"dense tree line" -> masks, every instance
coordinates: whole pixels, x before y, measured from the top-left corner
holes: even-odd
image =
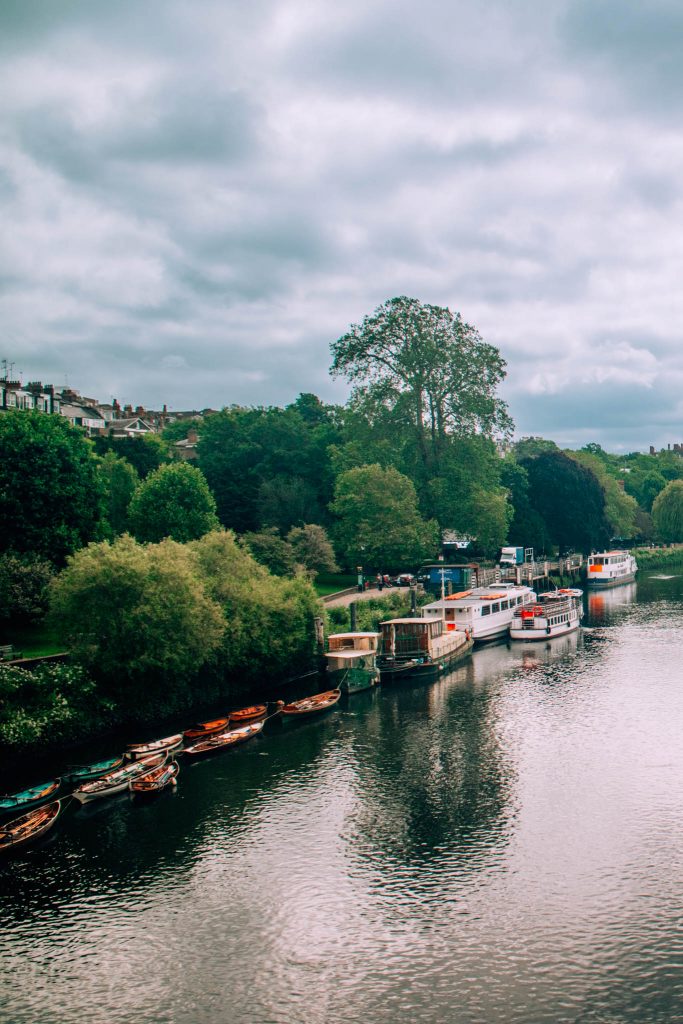
[[[85,707],[95,678],[100,696],[123,709],[144,692],[146,702],[188,703],[200,672],[218,694],[228,679],[301,666],[311,654],[312,618],[318,607],[310,581],[316,574],[364,567],[368,572],[412,569],[438,555],[444,529],[475,539],[468,554],[492,558],[505,542],[545,551],[599,549],[614,541],[683,541],[683,458],[677,453],[611,455],[594,443],[578,451],[561,451],[552,440],[532,436],[511,444],[512,420],[498,393],[506,363],[458,313],[403,297],[388,301],[333,343],[331,373],[347,380],[352,389],[345,405],[329,405],[305,393],[283,408],[230,406],[199,420],[173,424],[162,436],[128,439],[90,438],[60,417],[16,411],[0,415],[0,640],[49,611],[81,666],[62,693],[55,673],[27,689],[7,680],[8,708],[35,697],[34,723],[46,720],[40,707]],[[173,446],[192,427],[200,435],[194,464],[176,460]]]

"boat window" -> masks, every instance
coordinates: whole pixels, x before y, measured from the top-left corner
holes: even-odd
[[[501,603],[497,602],[491,606],[491,610],[494,614],[495,613],[500,611],[500,604]]]
[[[509,602],[507,601],[502,601],[500,605],[501,609],[501,610],[505,610],[509,608]]]
[[[489,615],[491,611],[491,607],[486,605],[485,605],[481,607],[481,615]]]

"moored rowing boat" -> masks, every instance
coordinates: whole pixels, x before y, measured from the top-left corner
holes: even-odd
[[[65,777],[67,781],[73,785],[96,779],[122,766],[124,762],[124,755],[111,758],[85,766],[74,766],[70,772]]]
[[[35,809],[22,816],[15,819],[0,828],[0,852],[6,852],[28,843],[40,837],[53,827],[62,808],[62,804],[59,799],[51,803]]]
[[[237,729],[227,731],[185,748],[180,753],[193,757],[216,752],[242,743],[259,734],[263,728],[264,722],[260,721],[247,724]]]
[[[183,734],[175,734],[170,736],[162,738],[158,740],[142,744],[129,744],[126,753],[126,757],[131,760],[138,760],[160,752],[164,752],[169,753],[178,749],[183,745]]]
[[[186,740],[190,741],[203,739],[219,733],[225,730],[229,724],[230,720],[230,716],[199,723],[195,726],[184,731],[183,735]]]
[[[266,716],[267,712],[267,704],[257,704],[230,713],[230,724],[242,725],[251,722],[260,720]]]
[[[334,689],[292,702],[283,706],[281,712],[283,716],[290,717],[305,716],[326,711],[335,706],[338,702],[341,696],[341,689]]]
[[[154,756],[139,760],[129,762],[122,767],[96,780],[84,783],[73,791],[74,798],[83,803],[99,798],[114,795],[128,789],[130,781],[143,776],[165,764],[168,754],[164,751]]]
[[[129,784],[131,791],[137,796],[154,795],[159,793],[169,785],[173,786],[177,784],[177,777],[179,773],[179,766],[176,760],[164,764],[139,778],[131,780]]]
[[[61,779],[55,779],[48,782],[43,782],[11,795],[0,797],[0,812],[30,810],[48,801],[55,796],[61,785]]]

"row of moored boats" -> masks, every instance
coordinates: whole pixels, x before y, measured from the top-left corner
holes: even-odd
[[[0,797],[0,812],[3,816],[18,814],[0,827],[0,852],[14,851],[41,837],[51,830],[68,800],[73,799],[82,804],[128,791],[138,797],[152,796],[176,785],[179,772],[178,756],[194,759],[239,745],[258,735],[268,719],[278,715],[292,719],[302,718],[331,709],[341,698],[341,690],[333,689],[286,704],[279,700],[272,705],[256,704],[213,720],[199,723],[181,733],[171,735],[151,742],[130,744],[123,754],[88,765],[75,767],[65,776],[38,784],[11,795]]]

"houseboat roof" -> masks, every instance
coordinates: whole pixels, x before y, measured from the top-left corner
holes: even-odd
[[[491,587],[481,587],[440,599],[423,606],[423,610],[445,609],[453,606],[466,607],[479,605],[483,601],[491,601],[504,599],[512,595],[532,592],[530,587],[525,585],[507,584],[497,584]]]
[[[384,621],[379,624],[383,626],[387,625],[408,624],[422,625],[423,626],[430,621],[420,617],[406,617],[404,618],[398,618]]]
[[[377,655],[376,651],[346,648],[344,649],[336,650],[325,652],[325,657],[337,660],[356,660],[373,655]]]
[[[345,633],[341,633],[329,634],[328,639],[345,639],[368,638],[379,638],[382,634],[378,632],[347,632]]]

